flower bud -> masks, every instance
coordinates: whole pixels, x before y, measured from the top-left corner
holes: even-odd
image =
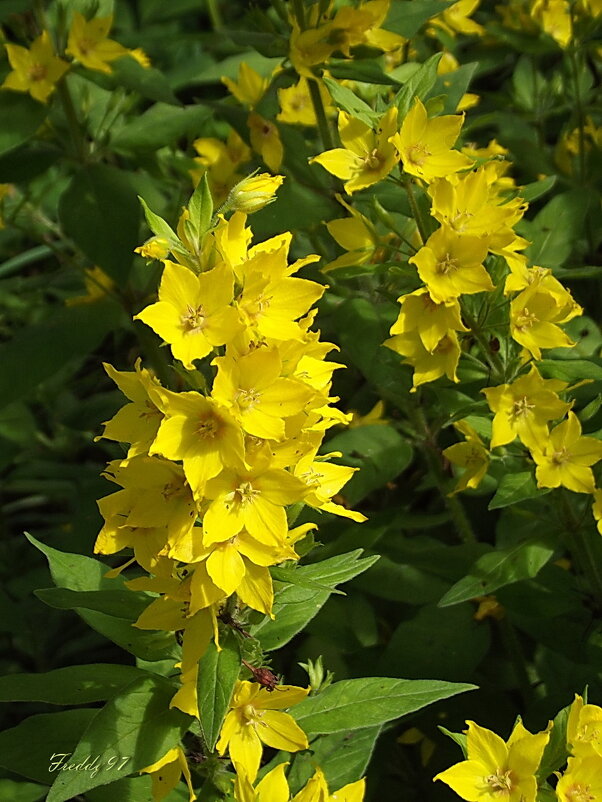
[[[135,253],[140,254],[143,258],[161,260],[166,258],[170,250],[168,241],[164,238],[160,237],[151,237],[142,245],[135,249]]]
[[[227,207],[235,211],[239,211],[249,214],[256,212],[275,200],[275,193],[284,181],[284,176],[272,176],[267,173],[263,173],[258,175],[247,177],[233,187],[226,203]]]

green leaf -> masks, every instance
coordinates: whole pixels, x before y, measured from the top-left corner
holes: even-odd
[[[95,610],[110,616],[127,620],[131,622],[135,621],[145,608],[153,601],[154,597],[144,593],[140,593],[125,589],[81,591],[75,591],[63,588],[45,588],[34,590],[35,595],[48,606],[58,609],[82,609]]]
[[[532,263],[551,268],[563,265],[571,254],[583,230],[584,221],[592,196],[579,190],[574,190],[554,196],[532,221],[523,221],[525,235],[532,243],[525,252]]]
[[[437,68],[442,55],[441,53],[437,53],[426,60],[414,74],[407,81],[397,94],[393,102],[398,107],[399,113],[399,122],[403,121],[410,109],[416,97],[424,100],[435,84],[437,77]]]
[[[129,620],[114,617],[95,610],[76,608],[78,615],[91,627],[123,648],[140,658],[150,661],[165,659],[177,653],[177,648],[172,634],[165,632],[153,632],[136,629]],[[73,591],[126,590],[122,577],[106,578],[107,567],[104,563],[85,556],[60,552],[38,541],[30,535],[26,534],[27,539],[47,557],[52,578],[57,586]]]
[[[549,740],[545,748],[537,774],[540,781],[545,781],[553,772],[561,770],[566,763],[569,754],[569,750],[567,744],[567,728],[571,705],[563,708],[554,718]]]
[[[289,45],[288,41],[285,37],[269,32],[260,32],[249,30],[228,30],[227,36],[238,45],[245,46],[250,46],[266,58],[280,58],[288,56],[289,50]]]
[[[80,665],[57,669],[46,673],[32,674],[18,674],[8,675],[0,678],[0,701],[33,701],[64,705],[78,705],[105,700],[111,697],[121,688],[145,673],[132,666],[105,664]]]
[[[67,802],[77,795],[99,786],[105,785],[142,769],[155,762],[178,743],[191,722],[190,717],[178,710],[168,708],[175,689],[172,683],[160,677],[154,676],[135,680],[112,699],[94,716],[69,759],[69,763],[75,765],[98,756],[99,771],[92,777],[93,771],[62,771],[53,784],[46,802]]]
[[[441,732],[447,736],[457,744],[459,745],[462,750],[463,754],[466,759],[467,755],[467,735],[463,733],[456,733],[449,730],[444,727],[439,725],[438,728]]]
[[[138,245],[140,213],[136,193],[125,172],[116,168],[100,164],[94,164],[81,168],[73,177],[60,199],[59,206],[59,217],[65,233],[75,242],[94,264],[99,265],[119,284],[125,284],[132,265],[134,248]]]
[[[199,663],[198,682],[197,689],[200,719],[200,727],[205,743],[210,751],[214,750],[232,695],[241,667],[241,658],[238,638],[233,631],[229,631],[220,640],[221,651],[217,650],[215,643],[211,643]]]
[[[178,108],[169,105],[158,103],[115,132],[111,139],[111,147],[119,152],[129,152],[142,150],[151,151],[174,144],[183,137],[190,139],[199,136],[210,115],[209,109],[199,105]]]
[[[431,97],[444,96],[445,100],[441,113],[446,114],[452,114],[456,112],[459,103],[463,96],[467,91],[478,65],[477,61],[463,65],[453,72],[437,76],[432,89],[429,94]]]
[[[0,154],[11,150],[17,147],[33,136],[45,120],[48,110],[47,106],[35,100],[27,94],[4,89],[0,94],[0,118],[2,122],[0,129]]]
[[[207,232],[211,224],[211,220],[213,215],[213,203],[208,181],[207,173],[204,173],[201,179],[198,183],[190,200],[188,206],[190,217],[185,221],[184,225],[187,235],[194,245],[200,250],[200,246],[203,235]]]
[[[468,575],[452,586],[439,602],[439,607],[446,607],[472,599],[478,596],[489,594],[504,586],[535,576],[554,554],[555,548],[543,539],[531,538],[514,545],[487,553],[478,559],[471,568]]]
[[[25,782],[20,782],[9,779],[0,779],[0,799],[10,802],[37,802],[45,796],[48,790],[46,786]]]
[[[391,75],[384,72],[381,66],[374,59],[354,59],[352,60],[339,60],[331,59],[328,63],[328,70],[330,75],[339,80],[350,80],[382,85],[394,86],[398,87],[401,82]]]
[[[530,203],[538,199],[546,194],[555,186],[558,177],[555,174],[538,181],[523,186],[520,190],[520,196],[526,201]]]
[[[435,680],[412,680],[372,677],[339,681],[331,685],[321,692],[304,700],[292,709],[291,714],[309,736],[358,729],[385,723],[417,711],[428,705],[476,688],[474,685],[444,682]]]
[[[101,301],[91,304],[60,308],[45,319],[20,330],[12,339],[0,345],[0,363],[2,367],[0,374],[0,407],[17,400],[31,396],[41,383],[52,377],[70,360],[83,357],[99,345],[107,334],[119,326],[122,311],[118,305],[109,301]]]
[[[161,217],[152,211],[142,197],[138,196],[138,200],[142,206],[146,221],[153,234],[159,237],[166,239],[170,244],[177,245],[178,241],[178,237],[169,224]]]
[[[489,628],[474,620],[474,605],[467,604],[441,609],[434,604],[418,608],[411,618],[401,621],[397,627],[377,663],[376,672],[410,679],[433,676],[450,681],[470,679],[489,650],[490,642]]]
[[[602,381],[602,359],[598,358],[591,358],[589,359],[572,359],[560,360],[544,359],[538,362],[538,368],[545,378],[556,378],[570,382],[577,382],[586,379],[597,381]]]
[[[287,777],[292,793],[298,792],[314,773],[317,764],[323,770],[330,790],[334,791],[358,780],[364,776],[381,729],[380,724],[372,727],[320,736],[311,742],[310,749],[296,755]]]
[[[360,469],[342,489],[341,493],[352,507],[373,491],[396,478],[412,461],[413,449],[392,426],[385,424],[373,424],[354,428],[337,435],[325,443],[325,451],[339,451],[343,453],[342,464]]]
[[[148,774],[137,777],[120,779],[105,786],[99,787],[86,792],[86,802],[133,802],[154,802],[152,791],[152,779]],[[180,783],[164,798],[164,802],[189,802],[188,790],[183,783]]]
[[[267,617],[251,629],[251,633],[260,640],[262,648],[266,651],[271,651],[289,642],[293,636],[302,630],[306,625],[319,611],[331,594],[332,590],[320,590],[308,588],[295,584],[276,590],[273,611],[275,619],[270,621]],[[333,589],[338,585],[349,580],[365,571],[378,560],[378,555],[360,559],[363,550],[359,549],[352,552],[325,560],[319,563],[297,567],[296,571],[304,579],[319,583]]]
[[[49,771],[53,755],[68,754],[72,753],[81,735],[97,711],[91,709],[84,708],[30,716],[15,727],[0,732],[0,766],[29,779],[49,785],[53,782],[56,774]],[[54,761],[60,760],[55,756]]]
[[[112,63],[112,77],[116,83],[149,99],[178,106],[182,105],[173,92],[167,80],[162,72],[152,67],[145,68],[132,57],[118,59]]]
[[[348,88],[325,76],[323,79],[327,87],[332,98],[337,106],[341,108],[353,117],[361,121],[370,128],[374,128],[380,116]]]
[[[452,4],[453,0],[421,0],[417,2],[413,0],[397,0],[391,3],[389,13],[383,26],[386,29],[399,34],[408,39],[413,37],[423,24],[436,15],[442,12]]]
[[[488,509],[497,509],[529,499],[544,495],[550,491],[547,489],[538,489],[532,470],[523,472],[504,474],[500,481],[496,492],[489,504]]]
[[[25,144],[0,156],[0,183],[17,183],[28,182],[57,162],[61,154],[58,149],[51,149],[46,146],[36,142],[32,144]]]

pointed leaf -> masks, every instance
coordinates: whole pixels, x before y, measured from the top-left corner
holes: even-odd
[[[199,664],[198,683],[197,689],[200,720],[200,727],[205,743],[210,751],[214,750],[232,695],[241,667],[241,660],[239,642],[234,632],[230,631],[220,641],[221,651],[217,650],[215,643],[211,643]]]

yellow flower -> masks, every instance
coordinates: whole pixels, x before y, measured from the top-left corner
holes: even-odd
[[[510,331],[512,338],[526,349],[536,359],[541,359],[541,348],[573,347],[575,344],[558,325],[564,323],[581,314],[582,310],[573,300],[568,292],[564,290],[564,303],[560,305],[557,294],[548,290],[539,282],[535,282],[523,291],[510,303]]]
[[[556,488],[562,485],[575,492],[595,493],[595,482],[591,466],[602,459],[602,441],[595,438],[581,435],[581,425],[578,418],[573,412],[569,412],[567,420],[557,426],[550,434],[548,440],[532,450],[532,456],[537,465],[536,472],[538,487]]]
[[[240,103],[250,108],[254,108],[261,99],[269,85],[269,79],[264,78],[245,62],[242,61],[239,67],[237,83],[228,77],[222,76],[221,80],[226,86],[231,93]]]
[[[429,185],[428,192],[433,201],[431,213],[440,223],[448,225],[460,234],[478,236],[490,235],[514,225],[522,216],[526,207],[522,199],[518,198],[500,203],[496,191],[492,190],[487,171],[484,166],[466,173],[438,179]]]
[[[351,217],[337,219],[326,222],[326,226],[329,233],[341,247],[348,251],[322,268],[323,272],[327,272],[344,267],[354,265],[361,265],[374,260],[377,249],[381,244],[379,236],[371,221],[357,210],[347,204],[339,196],[339,201],[350,212]]]
[[[250,131],[250,140],[253,150],[260,155],[262,159],[265,163],[273,172],[277,172],[280,168],[284,154],[283,147],[278,130],[275,124],[267,120],[254,112],[251,112],[247,121]]]
[[[315,78],[311,68],[326,61],[337,47],[336,34],[333,29],[333,23],[325,14],[321,25],[317,25],[318,6],[314,4],[309,10],[309,26],[307,30],[302,30],[294,18],[291,23],[292,27],[290,39],[290,60],[299,75],[311,79]]]
[[[489,388],[482,390],[494,415],[492,426],[491,448],[508,444],[518,436],[523,443],[530,448],[535,448],[548,438],[547,422],[563,417],[570,409],[571,404],[561,401],[557,394],[567,388],[567,383],[559,380],[542,378],[536,367],[532,366],[529,373],[520,377],[512,383]]]
[[[156,435],[163,416],[161,409],[163,389],[156,378],[140,365],[142,360],[138,359],[135,364],[135,371],[118,371],[108,363],[103,363],[106,372],[130,402],[121,408],[112,419],[104,423],[102,438],[132,444],[127,454],[128,458],[147,453]]]
[[[380,399],[366,415],[362,415],[359,411],[352,410],[352,419],[349,428],[354,428],[366,425],[379,425],[388,424],[389,420],[385,416],[385,403]]]
[[[10,65],[12,69],[2,84],[2,88],[24,92],[28,92],[36,100],[46,103],[56,84],[69,68],[69,64],[55,55],[48,31],[44,30],[41,35],[32,42],[30,49],[14,44],[5,44]]]
[[[309,163],[318,163],[331,173],[345,181],[345,189],[349,194],[372,185],[385,178],[398,161],[395,147],[389,142],[396,128],[397,108],[392,106],[382,117],[376,132],[359,120],[352,117],[343,111],[339,112],[338,124],[340,137],[344,147],[327,151],[311,159]]]
[[[277,199],[274,195],[284,180],[284,176],[271,176],[265,172],[258,175],[252,175],[243,179],[233,187],[228,196],[227,203],[228,208],[232,210],[250,214],[260,210]]]
[[[313,126],[317,124],[307,78],[301,77],[297,84],[290,87],[278,89],[278,98],[281,109],[276,118],[280,122],[290,124],[296,124],[308,126]],[[331,113],[334,109],[329,93],[322,82],[317,83],[326,114]]]
[[[66,52],[87,68],[105,73],[112,73],[110,62],[130,54],[128,49],[116,42],[107,38],[113,21],[113,16],[95,18],[88,21],[81,13],[74,11]]]
[[[418,177],[429,183],[434,180],[471,167],[473,163],[468,157],[452,148],[458,137],[464,120],[464,115],[449,115],[428,119],[426,110],[420,99],[416,98],[413,106],[404,119],[400,131],[392,136],[389,141],[396,147],[405,172]]]
[[[313,394],[306,386],[296,379],[280,378],[282,370],[282,363],[276,349],[261,348],[237,359],[228,356],[216,358],[213,363],[219,368],[213,387],[213,396],[218,402],[227,407],[246,432],[261,438],[280,440],[284,438],[285,431],[284,418],[293,416],[301,412]]]
[[[584,704],[583,699],[580,695],[576,695],[570,709],[567,725],[567,741],[573,754],[579,758],[602,757],[602,708],[592,704]],[[596,491],[597,495],[601,491]]]
[[[436,303],[430,295],[426,287],[398,298],[401,305],[400,314],[390,330],[390,334],[397,335],[412,333],[417,333],[426,351],[433,351],[449,331],[468,331],[461,321],[459,304],[457,298],[447,303]]]
[[[439,14],[430,20],[432,25],[439,28],[453,38],[455,38],[455,34],[459,33],[467,35],[482,35],[485,30],[482,26],[468,18],[478,7],[480,0],[461,0],[448,7]]]
[[[289,714],[282,712],[282,708],[289,708],[299,703],[307,696],[309,689],[292,686],[277,686],[273,692],[269,692],[258,684],[240,680],[236,685],[230,705],[230,709],[224,721],[217,747],[218,752],[222,755],[227,751],[238,773],[240,768],[252,783],[256,778],[262,754],[262,743],[273,748],[289,752],[294,752],[308,748],[308,742],[305,734]]]
[[[194,169],[190,171],[195,186],[203,175],[207,173],[211,193],[216,206],[221,206],[225,201],[230,190],[234,185],[239,177],[236,172],[240,165],[251,160],[251,150],[233,128],[231,129],[225,143],[215,138],[198,138],[192,144],[198,155],[193,160],[199,165],[199,169]]]
[[[541,27],[546,33],[550,36],[564,49],[571,43],[573,34],[570,5],[566,0],[535,0],[531,8],[531,16]]]
[[[443,336],[432,350],[427,350],[417,330],[404,334],[398,334],[386,341],[384,345],[406,357],[405,362],[414,368],[412,393],[416,390],[419,385],[433,381],[444,375],[454,382],[458,382],[456,371],[460,355],[460,347],[455,331],[449,331]]]
[[[453,426],[465,436],[465,442],[452,445],[443,451],[443,456],[453,464],[465,469],[461,475],[452,495],[468,488],[476,488],[485,476],[489,465],[489,454],[482,441],[474,429],[465,421],[459,421]]]
[[[205,491],[207,498],[212,499],[203,519],[203,542],[206,546],[228,540],[236,536],[244,529],[256,540],[268,546],[283,546],[288,530],[285,507],[302,499],[307,493],[306,485],[286,470],[268,468],[262,460],[247,470],[225,470],[218,476],[208,482]]]
[[[531,735],[519,721],[515,726],[508,741],[504,741],[496,734],[468,720],[467,743],[468,759],[437,775],[433,780],[441,780],[463,799],[469,802],[498,802],[503,798],[511,802],[535,802],[537,793],[537,782],[535,774],[541,761],[542,755],[549,738],[549,730]]]
[[[154,763],[140,770],[140,773],[150,774],[152,779],[152,793],[154,802],[161,802],[178,784],[183,774],[189,791],[189,802],[195,802],[196,798],[192,784],[191,776],[186,757],[181,747],[177,746],[169,750],[164,756]]]
[[[556,795],[559,802],[600,802],[602,798],[602,757],[595,757],[581,758],[569,757],[568,762],[568,767],[556,786]]]
[[[152,66],[151,61],[145,51],[141,48],[136,48],[128,51],[130,56],[142,66],[143,68],[148,69]]]
[[[333,33],[331,40],[336,43],[336,48],[349,56],[351,47],[366,44],[380,49],[386,52],[395,50],[403,45],[406,40],[401,36],[390,31],[380,28],[389,13],[390,0],[368,0],[368,2],[362,3],[356,8],[349,6],[341,6],[332,21]]]
[[[332,464],[323,459],[316,459],[316,449],[301,457],[295,465],[294,474],[306,484],[310,491],[304,498],[304,502],[309,506],[360,522],[367,520],[366,516],[358,512],[346,508],[332,501],[332,499],[351,478],[357,469],[349,467]],[[331,456],[341,456],[339,452]]]
[[[169,244],[167,240],[161,237],[154,236],[149,239],[141,246],[137,247],[134,252],[139,254],[146,259],[165,260],[169,253]]]
[[[142,320],[170,345],[174,357],[182,362],[187,369],[193,370],[193,360],[205,357],[217,346],[231,341],[241,329],[236,310],[230,306],[233,296],[233,275],[229,268],[223,265],[197,276],[189,269],[165,259],[165,268],[160,284],[158,301],[142,310],[134,319]]]
[[[186,392],[180,393],[164,392],[161,407],[166,417],[160,425],[150,453],[159,454],[171,460],[182,460],[186,477],[196,496],[201,498],[206,482],[217,475],[225,467],[236,467],[244,464],[244,447],[242,430],[230,413],[211,398],[207,398],[196,392]]]
[[[482,263],[487,255],[487,245],[481,238],[459,235],[452,229],[444,225],[432,234],[424,245],[409,261],[417,267],[419,276],[426,285],[430,295],[435,303],[445,303],[465,294],[472,294],[485,291],[491,291],[495,288],[490,277]]]

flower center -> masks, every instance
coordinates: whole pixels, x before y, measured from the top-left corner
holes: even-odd
[[[454,345],[451,339],[446,335],[439,343],[436,347],[432,353],[435,354],[445,355],[451,351]]]
[[[82,55],[86,56],[90,51],[95,49],[95,42],[86,38],[78,40],[77,45]]]
[[[590,793],[590,785],[583,785],[579,783],[571,786],[566,792],[566,797],[569,802],[594,802],[595,796]]]
[[[406,160],[412,164],[417,166],[421,166],[425,162],[426,158],[433,154],[422,144],[415,144],[406,149]]]
[[[41,81],[46,77],[47,73],[47,66],[39,63],[33,63],[29,69],[29,78],[33,81]]]
[[[255,496],[259,495],[259,491],[254,489],[251,482],[245,481],[238,486],[234,492],[234,498],[239,504],[244,505],[252,502]]]
[[[530,411],[535,408],[535,404],[530,404],[527,397],[523,396],[522,398],[515,400],[511,412],[511,417],[515,418],[524,417],[530,414]]]
[[[181,316],[181,322],[186,334],[196,333],[202,330],[205,324],[206,319],[203,307],[201,306],[194,308],[188,305],[186,314]]]
[[[458,269],[459,266],[457,260],[451,257],[448,252],[441,261],[437,265],[437,271],[441,274],[446,275]]]
[[[368,169],[372,169],[375,170],[380,168],[382,161],[382,156],[378,153],[378,149],[375,148],[364,156],[364,163]]]
[[[560,466],[570,461],[570,454],[565,447],[552,454],[552,462],[556,465]]]
[[[241,409],[251,409],[260,401],[261,395],[256,389],[251,388],[241,389],[236,392],[235,399]]]
[[[219,425],[219,421],[212,415],[200,417],[197,427],[196,432],[201,439],[213,439],[218,434],[220,426]]]
[[[515,322],[515,326],[519,331],[523,331],[530,328],[533,324],[538,322],[538,319],[536,315],[525,308],[521,313],[517,315]]]
[[[472,217],[474,217],[474,214],[467,211],[463,211],[458,213],[453,217],[451,217],[449,221],[452,228],[459,233],[461,233],[465,230],[467,225]]]
[[[141,409],[143,410],[138,413],[138,417],[144,419],[149,419],[158,416],[162,414],[158,408],[147,399],[144,403],[144,407]]]
[[[490,792],[502,795],[509,795],[512,791],[514,787],[513,779],[511,769],[504,772],[498,768],[495,774],[488,775],[485,779],[485,783],[489,786]]]

